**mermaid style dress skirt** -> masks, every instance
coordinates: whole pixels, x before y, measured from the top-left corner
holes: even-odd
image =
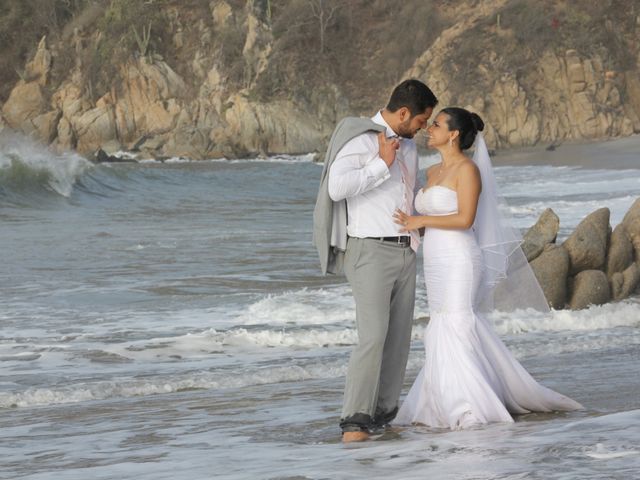
[[[582,408],[580,404],[537,383],[508,350],[485,318],[473,308],[478,304],[476,297],[482,278],[482,254],[472,230],[450,230],[430,228],[426,230],[424,241],[424,267],[430,315],[430,320],[424,334],[425,362],[399,411],[394,423],[399,425],[418,424],[439,428],[461,429],[491,422],[513,422],[511,414],[522,414],[532,412],[566,411]],[[416,197],[416,209],[424,215],[445,215],[457,212],[457,192],[444,186],[434,186],[418,193]]]

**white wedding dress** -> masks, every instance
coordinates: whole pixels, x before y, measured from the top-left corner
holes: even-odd
[[[513,422],[511,414],[522,414],[530,412],[568,411],[581,408],[580,404],[537,383],[512,355],[476,307],[479,300],[476,296],[482,281],[483,256],[472,229],[462,230],[427,228],[424,239],[424,268],[430,314],[430,320],[424,334],[425,362],[393,423],[398,425],[421,424],[432,427],[458,429],[491,422]],[[417,211],[425,215],[449,215],[457,212],[457,192],[446,187],[437,185],[420,191],[415,201]]]

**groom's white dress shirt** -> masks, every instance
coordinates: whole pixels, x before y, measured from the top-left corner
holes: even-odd
[[[403,170],[397,162],[403,162],[406,167],[405,181],[411,190],[415,192],[418,167],[418,157],[415,142],[410,139],[400,138],[400,147],[396,152],[396,159],[389,169],[379,154],[378,140],[376,133],[368,133],[358,136],[346,143],[337,155],[329,173],[328,191],[332,201],[347,200],[348,221],[347,230],[349,236],[361,238],[407,235],[399,232],[400,227],[394,222],[393,215],[397,208],[409,214],[414,213],[413,205],[408,205],[403,180]],[[372,121],[385,127],[387,137],[398,137],[385,121],[380,112],[372,117]]]

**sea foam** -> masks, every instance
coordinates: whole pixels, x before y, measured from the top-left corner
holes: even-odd
[[[340,377],[346,373],[346,363],[342,361],[330,361],[326,363],[314,363],[306,365],[272,366],[259,368],[224,371],[220,372],[192,372],[182,376],[176,375],[117,379],[76,384],[57,388],[32,388],[16,393],[0,392],[0,408],[41,406],[82,402],[118,398],[124,398],[172,393],[197,389],[226,389],[286,382],[298,382],[311,379]]]
[[[270,294],[249,305],[235,320],[240,324],[257,324],[280,325],[287,324],[306,325],[339,323],[352,318],[351,313],[355,307],[354,301],[350,294],[350,290],[346,285],[329,289],[313,289],[303,288],[298,290],[288,291],[278,294]]]
[[[499,334],[531,332],[574,331],[598,330],[619,327],[635,327],[640,326],[640,303],[636,297],[620,302],[607,304],[598,306],[594,305],[586,309],[576,311],[572,310],[554,310],[549,314],[545,314],[531,310],[512,312],[494,312],[490,317]]]

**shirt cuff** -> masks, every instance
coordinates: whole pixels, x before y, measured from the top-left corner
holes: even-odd
[[[371,176],[376,179],[374,186],[378,186],[390,177],[389,169],[387,165],[381,157],[376,156],[368,165]]]

